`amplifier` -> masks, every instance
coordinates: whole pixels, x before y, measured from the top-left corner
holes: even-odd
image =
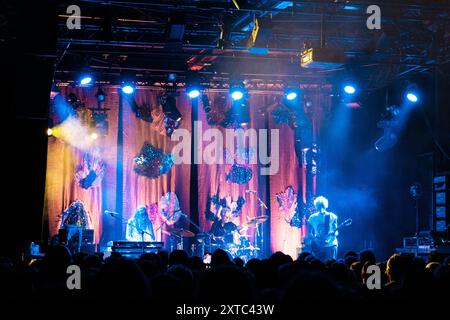
[[[82,237],[81,242],[84,244],[90,244],[94,243],[94,229],[83,229],[82,232]],[[59,242],[63,244],[67,244],[67,239],[69,231],[68,229],[59,229],[58,234]],[[74,231],[77,228],[73,228]],[[76,233],[74,236],[77,237]]]

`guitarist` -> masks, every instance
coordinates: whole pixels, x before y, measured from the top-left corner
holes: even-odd
[[[328,199],[322,196],[318,196],[314,201],[314,205],[317,211],[309,217],[307,225],[308,227],[308,235],[312,252],[317,258],[323,261],[331,259],[336,259],[338,244],[337,237],[338,233],[337,216],[331,212],[325,211],[328,207]]]

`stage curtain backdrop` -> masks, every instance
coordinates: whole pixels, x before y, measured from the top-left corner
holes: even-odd
[[[264,227],[264,245],[270,252],[281,251],[296,257],[301,239],[302,231],[286,223],[282,217],[276,197],[276,193],[283,191],[291,184],[297,193],[303,194],[301,168],[295,152],[294,131],[286,125],[277,125],[268,111],[263,109],[274,102],[274,94],[252,94],[249,101],[251,122],[247,128],[260,129],[279,129],[279,171],[273,176],[264,176],[259,173],[259,164],[251,165],[253,177],[248,183],[239,185],[227,181],[226,176],[231,168],[230,164],[197,164],[198,190],[191,190],[191,165],[187,164],[174,165],[170,171],[156,179],[151,179],[137,175],[134,171],[134,158],[139,152],[145,140],[168,154],[178,141],[172,141],[165,133],[162,110],[157,100],[160,90],[150,89],[139,89],[133,97],[138,105],[146,104],[152,106],[153,123],[147,122],[136,117],[132,109],[132,100],[122,99],[122,112],[119,112],[119,95],[117,87],[104,87],[107,97],[109,130],[107,135],[96,140],[96,144],[100,147],[102,157],[106,164],[106,171],[99,186],[84,190],[75,183],[75,166],[81,163],[87,150],[83,150],[57,137],[49,137],[45,205],[44,217],[49,229],[50,236],[56,234],[61,213],[73,200],[80,199],[86,204],[94,224],[96,242],[106,242],[123,238],[125,226],[119,226],[117,220],[104,214],[104,210],[118,211],[124,219],[130,218],[139,204],[149,205],[159,201],[164,193],[171,191],[176,193],[180,202],[181,210],[197,222],[203,230],[208,231],[212,223],[206,219],[205,214],[208,196],[217,194],[221,197],[232,196],[235,201],[240,194],[247,200],[236,223],[240,224],[258,215],[265,214],[270,216]],[[182,91],[177,99],[177,106],[183,116],[181,127],[192,133],[191,102]],[[63,89],[61,94],[65,96],[70,92],[74,92],[88,107],[95,107],[97,103],[95,95],[97,88],[67,88]],[[212,127],[207,124],[206,114],[199,100],[197,115],[204,131]],[[190,198],[191,192],[198,193],[197,213],[192,211]],[[207,92],[212,105],[218,99],[222,99],[226,93]],[[255,190],[257,194],[268,206],[268,210],[261,209],[257,197],[245,190]],[[316,133],[319,129],[320,116],[314,115],[313,126]],[[117,186],[117,172],[122,172],[123,185]],[[255,229],[251,229],[246,232],[252,240],[255,236]],[[157,240],[166,240],[161,232],[157,232]],[[202,149],[210,144],[210,141],[201,141]],[[225,138],[225,130],[219,126],[213,126],[220,130]],[[118,144],[118,137],[122,135],[122,144]],[[185,221],[182,226],[189,229],[189,224]],[[118,152],[122,155],[118,162]],[[120,123],[121,132],[117,131]],[[321,103],[318,97],[316,103]],[[158,229],[157,223],[153,228]]]

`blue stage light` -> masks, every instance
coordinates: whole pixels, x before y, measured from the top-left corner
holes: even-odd
[[[345,85],[344,88],[344,92],[348,94],[354,94],[356,92],[356,88],[352,85],[348,84],[350,85]]]
[[[81,85],[87,85],[91,83],[93,79],[92,78],[90,75],[85,75],[81,77],[80,82]]]
[[[293,91],[288,91],[285,96],[286,96],[286,99],[290,101],[291,101],[297,98],[298,95],[297,92]]]
[[[242,89],[240,88],[235,88],[231,90],[231,96],[233,100],[238,101],[236,100],[240,100],[244,97],[244,93]]]
[[[412,91],[408,91],[406,94],[406,98],[411,102],[414,103],[418,102],[419,99],[417,94],[416,93]]]
[[[134,87],[132,85],[128,84],[122,86],[122,92],[126,94],[132,94],[134,91]]]
[[[200,90],[196,88],[191,88],[187,90],[187,92],[188,96],[192,99],[199,97],[200,93]]]

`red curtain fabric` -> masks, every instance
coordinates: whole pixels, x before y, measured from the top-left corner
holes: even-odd
[[[61,137],[63,130],[71,130],[63,128],[64,124],[58,125],[54,128],[54,136],[49,137],[48,147],[44,215],[44,220],[48,221],[50,235],[57,235],[61,214],[73,200],[80,200],[84,203],[93,223],[95,243],[99,243],[102,230],[102,208],[114,208],[116,192],[116,171],[118,108],[118,94],[116,88],[103,88],[108,97],[107,107],[111,109],[108,113],[108,121],[109,125],[108,134],[104,137],[100,137],[90,145],[86,146],[80,143],[86,133],[75,131],[80,128],[76,126],[70,137]],[[81,188],[75,181],[76,166],[82,164],[85,154],[91,152],[94,147],[100,148],[101,156],[105,163],[105,170],[104,177],[98,186],[88,189]],[[62,89],[61,95],[66,96],[70,93],[75,93],[80,101],[84,102],[87,107],[97,107],[97,101],[94,90],[90,88],[72,88],[68,87]],[[51,115],[54,119],[59,118],[55,115],[59,106],[52,106]]]
[[[197,168],[198,190],[191,190],[191,164],[174,165],[169,172],[156,179],[151,179],[137,175],[134,171],[134,159],[146,141],[168,154],[178,142],[167,137],[163,124],[163,114],[157,98],[160,90],[138,89],[134,97],[138,105],[146,104],[152,106],[153,123],[147,122],[136,117],[129,100],[124,99],[122,105],[122,119],[119,119],[119,94],[117,88],[105,87],[107,99],[109,131],[107,135],[98,138],[95,142],[106,165],[105,173],[99,185],[86,190],[79,187],[75,181],[75,166],[82,163],[85,153],[91,151],[89,147],[81,147],[56,135],[49,138],[45,203],[45,216],[48,221],[50,236],[57,233],[60,214],[72,201],[78,199],[83,201],[91,215],[95,230],[95,239],[97,243],[103,240],[116,240],[111,238],[114,233],[108,231],[115,226],[113,219],[103,215],[104,210],[119,211],[125,219],[130,218],[139,204],[148,205],[159,202],[161,196],[167,192],[175,192],[179,199],[181,210],[198,222],[202,229],[208,232],[212,222],[206,219],[205,213],[208,197],[217,194],[221,197],[231,196],[235,201],[239,195],[246,199],[241,215],[235,223],[241,224],[255,216],[265,214],[270,215],[267,225],[264,240],[272,252],[282,251],[295,257],[298,252],[302,235],[301,230],[286,223],[282,217],[276,197],[276,193],[283,191],[290,185],[294,187],[296,193],[303,194],[301,168],[295,152],[295,140],[293,130],[286,125],[277,125],[264,108],[274,101],[274,94],[252,94],[249,101],[251,121],[247,128],[260,129],[269,129],[279,129],[279,168],[277,174],[270,176],[260,175],[260,164],[250,165],[254,177],[246,184],[237,184],[227,181],[226,176],[231,169],[231,164],[199,164]],[[185,129],[192,133],[191,102],[183,92],[177,99],[177,107],[183,116],[180,128]],[[98,104],[95,96],[96,88],[65,88],[61,94],[66,97],[69,92],[74,92],[88,107],[94,107]],[[119,125],[122,120],[123,150],[123,162],[117,164]],[[198,110],[198,120],[202,126],[203,132],[212,127],[208,125],[205,113],[199,101]],[[207,92],[211,105],[227,97],[226,93]],[[321,112],[316,112],[313,116],[313,127],[316,134],[320,132]],[[191,191],[198,200],[198,212],[191,212],[190,203]],[[257,195],[267,204],[269,210],[261,209],[256,196],[245,190],[255,190]],[[123,167],[123,184],[118,186],[116,181],[118,165]],[[329,102],[320,99],[318,94],[313,102],[322,109]],[[249,229],[247,233],[252,241],[255,237],[255,229]],[[118,194],[123,199],[121,207],[116,207]],[[166,240],[160,231],[156,233],[157,240]],[[202,140],[201,145],[203,149],[212,142]],[[220,130],[225,138],[225,129],[219,126],[213,126]],[[184,228],[190,227],[185,221]],[[122,237],[126,228],[122,227]]]
[[[248,220],[261,215],[269,215],[268,211],[260,208],[257,195],[269,206],[266,196],[266,185],[268,176],[260,175],[258,164],[249,164],[253,175],[249,183],[241,184],[232,183],[226,178],[231,169],[231,164],[225,162],[225,152],[224,154],[224,163],[215,165],[207,164],[203,163],[198,166],[198,195],[199,217],[200,226],[207,231],[211,228],[212,222],[207,220],[205,214],[208,196],[212,196],[217,194],[221,199],[231,195],[233,202],[237,200],[239,196],[243,196],[246,201],[242,208],[241,215],[233,222],[240,225]],[[258,112],[258,108],[252,108],[252,106],[264,106],[268,97],[263,95],[252,95],[249,102],[250,106],[250,122],[246,127],[258,130],[266,128],[265,121],[265,116]],[[201,122],[203,132],[211,128],[219,128],[225,140],[226,130],[218,126],[213,127],[208,125],[205,113],[201,110],[198,120]],[[213,103],[218,100],[222,100],[225,93],[209,93],[209,99]],[[256,237],[254,228],[250,228],[245,232],[253,243]],[[258,150],[249,147],[249,142],[247,138],[245,151],[252,153],[257,157]],[[202,141],[202,150],[212,142],[206,141]],[[245,190],[252,190],[256,191],[256,195],[252,193],[246,193]],[[223,147],[226,148],[225,141]],[[231,153],[234,151],[226,150]],[[266,234],[265,238],[269,239]],[[258,147],[260,141],[258,139]]]
[[[164,115],[158,101],[158,95],[162,92],[154,90],[138,90],[134,98],[138,105],[146,104],[152,106],[153,110],[152,114],[153,122],[149,123],[136,117],[129,100],[124,101],[123,108],[123,184],[122,189],[123,197],[123,217],[127,219],[132,216],[139,205],[149,205],[153,203],[159,203],[161,196],[168,192],[175,192],[178,198],[182,212],[189,216],[190,194],[190,164],[184,164],[174,165],[169,172],[156,179],[151,179],[137,174],[134,170],[134,158],[140,151],[143,145],[147,141],[154,147],[160,149],[165,153],[171,153],[173,146],[178,143],[171,140],[166,134],[163,122]],[[186,99],[185,95],[180,95],[177,99],[177,108],[184,117],[179,128],[191,131],[191,120],[190,103]],[[157,220],[154,225],[156,239],[161,242],[167,238],[161,232],[164,228],[160,227],[160,221]],[[185,228],[189,227],[188,223],[180,221],[180,224]]]

